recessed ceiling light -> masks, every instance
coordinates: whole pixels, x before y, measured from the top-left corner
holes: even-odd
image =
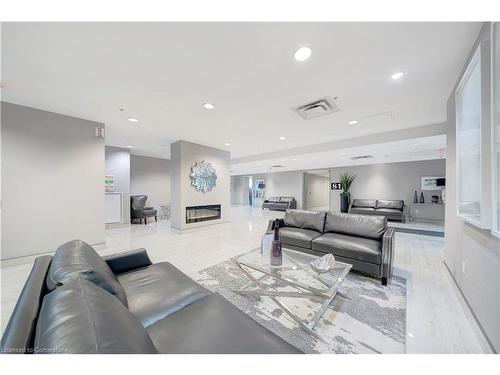
[[[211,103],[204,103],[203,106],[205,109],[210,110],[214,109],[216,107]]]
[[[230,146],[232,144],[228,142],[227,142],[223,144],[226,146]]]
[[[303,61],[308,60],[312,53],[312,51],[309,47],[305,47],[305,46],[300,48],[295,52],[294,57],[297,61]]]
[[[297,158],[293,158],[294,161],[299,160]]]
[[[132,148],[133,146],[128,145],[127,148]]]
[[[341,152],[340,155],[345,155],[345,153],[343,152]]]
[[[138,122],[139,120],[135,118],[128,118],[127,120],[130,122]]]
[[[397,72],[393,74],[392,73],[391,78],[394,80],[398,80],[403,77],[404,73],[402,72]]]
[[[347,123],[350,125],[354,125],[358,123],[358,121],[356,120],[352,120]]]
[[[281,140],[286,140],[286,137],[282,136],[278,138]]]

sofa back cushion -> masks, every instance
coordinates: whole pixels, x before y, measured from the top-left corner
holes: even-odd
[[[266,201],[271,202],[279,202],[280,200],[280,198],[278,197],[271,197]]]
[[[47,276],[47,288],[51,291],[62,285],[72,280],[80,277],[88,280],[114,295],[127,307],[127,300],[123,289],[118,280],[107,264],[90,245],[80,240],[74,240],[61,245],[56,251],[53,257]]]
[[[387,218],[384,216],[350,214],[337,212],[328,212],[326,216],[325,227],[325,232],[338,233],[352,236],[368,238],[377,240],[381,240],[382,237],[387,228]]]
[[[404,201],[402,200],[377,200],[377,208],[385,208],[402,210],[404,205]]]
[[[352,206],[357,207],[366,207],[375,208],[377,203],[377,200],[373,199],[354,199]]]
[[[76,278],[45,296],[38,320],[35,341],[35,347],[38,353],[110,354],[119,353],[157,353],[155,348],[145,329],[136,317],[119,301],[106,291],[86,279]]]
[[[280,202],[285,203],[289,203],[293,201],[295,199],[292,197],[280,197]]]
[[[323,233],[324,226],[325,220],[325,211],[318,211],[320,212],[302,210],[288,209],[283,219],[285,226],[306,229],[314,230]]]

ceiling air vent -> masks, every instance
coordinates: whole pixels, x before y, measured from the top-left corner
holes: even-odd
[[[374,157],[371,155],[359,155],[361,156],[355,156],[350,158],[351,160],[355,160],[370,159]]]
[[[270,168],[272,169],[273,168],[283,168],[283,165],[272,165]]]
[[[292,111],[296,112],[300,117],[306,120],[334,113],[339,111],[339,109],[335,102],[329,97],[325,97],[305,104],[300,105],[292,108]]]

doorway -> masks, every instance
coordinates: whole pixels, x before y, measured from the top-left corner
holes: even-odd
[[[322,211],[329,211],[330,191],[330,174],[329,170],[315,170],[305,172],[305,204],[307,210]]]

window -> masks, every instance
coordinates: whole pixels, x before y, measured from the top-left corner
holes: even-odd
[[[492,95],[492,150],[492,208],[493,208],[492,213],[493,218],[492,233],[500,238],[500,23],[493,23],[492,44],[493,48],[492,85],[493,90]]]
[[[457,175],[457,205],[458,215],[473,224],[481,226],[481,212],[483,208],[481,204],[482,173],[481,164],[481,92],[481,53],[479,47],[471,61],[457,89],[456,96],[456,153]]]

